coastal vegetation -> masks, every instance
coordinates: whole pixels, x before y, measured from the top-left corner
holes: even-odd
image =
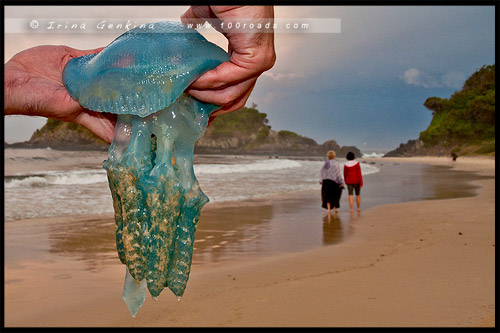
[[[339,156],[344,156],[349,151],[353,151],[356,156],[360,157],[361,153],[358,148],[352,146],[348,147],[341,147],[333,140],[329,140],[323,144],[319,144],[314,140],[291,131],[287,130],[272,130],[266,113],[259,112],[255,103],[249,107],[245,107],[238,111],[225,114],[216,118],[207,129],[204,135],[197,143],[194,150],[198,152],[219,153],[227,152],[236,153],[294,155],[323,155],[328,150],[332,149],[336,151]]]
[[[454,153],[460,155],[495,155],[495,64],[484,66],[471,75],[465,82],[461,90],[454,93],[448,98],[428,97],[423,105],[432,112],[432,120],[427,129],[421,132],[417,140],[409,140],[406,144],[402,143],[398,148],[385,154],[384,156],[447,155]]]
[[[425,101],[424,106],[432,111],[433,117],[429,127],[424,131],[420,133],[420,139],[425,146],[431,146],[441,145],[445,147],[449,147],[456,152],[467,153],[485,154],[494,153],[495,145],[495,64],[488,66],[484,66],[469,77],[465,82],[462,89],[454,93],[448,98],[430,97]]]
[[[217,117],[207,129],[206,134],[214,138],[218,138],[238,136],[250,136],[256,133],[261,136],[261,140],[266,138],[269,133],[270,127],[268,124],[267,114],[258,111],[254,103],[251,108],[245,107],[237,112],[233,112]]]
[[[98,148],[107,149],[108,144],[103,140],[96,136],[84,127],[77,124],[48,118],[46,124],[41,128],[35,131],[32,135],[31,139],[27,142],[25,144],[29,146],[49,146],[56,149],[61,148],[72,148],[83,149],[86,147],[100,149]]]
[[[337,144],[335,140],[329,140],[322,144],[318,144],[315,140],[288,130],[272,131],[267,114],[259,111],[255,103],[238,111],[218,116],[208,127],[204,135],[195,145],[195,153],[230,153],[286,155],[323,155],[329,150],[335,150],[340,158],[350,151],[354,152],[357,157],[362,157],[359,149],[353,146],[342,147]],[[85,127],[75,124],[52,119],[48,119],[46,124],[34,133],[29,141],[22,144],[15,144],[15,146],[42,147],[50,147],[56,149],[107,149],[109,145],[88,131]]]

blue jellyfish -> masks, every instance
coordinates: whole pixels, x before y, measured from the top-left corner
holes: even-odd
[[[68,62],[63,73],[63,81],[70,95],[84,107],[94,111],[116,113],[118,117],[113,140],[108,152],[108,159],[103,162],[113,200],[116,228],[116,245],[120,261],[127,266],[123,297],[134,317],[144,301],[146,287],[155,300],[167,286],[178,297],[183,295],[189,276],[192,259],[194,236],[201,209],[208,202],[208,198],[201,190],[193,169],[193,146],[205,131],[210,113],[216,110],[219,106],[202,102],[184,93],[185,89],[203,73],[230,59],[224,50],[209,42],[195,30],[175,22],[157,22],[134,28],[118,37],[99,53],[73,59]]]

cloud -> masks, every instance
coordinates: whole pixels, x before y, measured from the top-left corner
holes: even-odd
[[[267,104],[271,103],[275,101],[283,100],[285,98],[289,98],[289,94],[279,91],[272,91],[268,93],[264,95],[264,96],[262,99],[263,102]]]
[[[420,86],[426,88],[460,88],[465,80],[465,76],[462,72],[456,71],[451,71],[440,76],[441,77],[436,77],[422,71],[416,68],[410,68],[404,72],[404,73],[400,78],[408,84],[413,85]]]
[[[280,73],[268,72],[264,72],[263,75],[264,76],[268,77],[275,81],[279,81],[286,80],[304,78],[305,76],[305,74],[299,73]]]
[[[425,88],[433,88],[441,86],[439,82],[431,76],[421,71],[416,68],[410,68],[403,73],[402,79],[408,84],[412,85],[421,86]]]
[[[464,73],[457,71],[451,71],[451,72],[444,74],[441,79],[443,84],[448,87],[455,88],[461,88],[463,85],[466,79],[466,77]]]

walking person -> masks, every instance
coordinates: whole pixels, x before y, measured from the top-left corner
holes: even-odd
[[[336,155],[334,151],[332,150],[327,152],[328,160],[324,164],[321,169],[320,176],[320,183],[322,186],[321,192],[322,198],[322,207],[328,210],[328,217],[332,216],[331,215],[331,210],[337,213],[340,206],[340,199],[343,188],[343,180],[341,171],[339,163],[335,159]]]
[[[349,200],[351,214],[353,211],[353,195],[355,192],[356,196],[357,210],[359,212],[361,211],[360,204],[361,203],[360,190],[363,185],[363,180],[360,165],[358,161],[355,161],[355,156],[353,152],[348,152],[346,156],[347,161],[344,165],[344,176],[345,182],[348,188]]]

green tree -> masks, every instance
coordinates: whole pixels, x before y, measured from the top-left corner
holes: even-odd
[[[482,140],[494,141],[495,127],[495,64],[488,66],[484,66],[479,70],[472,74],[464,83],[462,90],[454,92],[448,99],[436,97],[430,97],[424,102],[424,106],[428,109],[432,111],[433,115],[432,121],[427,129],[420,133],[420,138],[426,145],[431,146],[439,144],[462,143],[478,142]]]

